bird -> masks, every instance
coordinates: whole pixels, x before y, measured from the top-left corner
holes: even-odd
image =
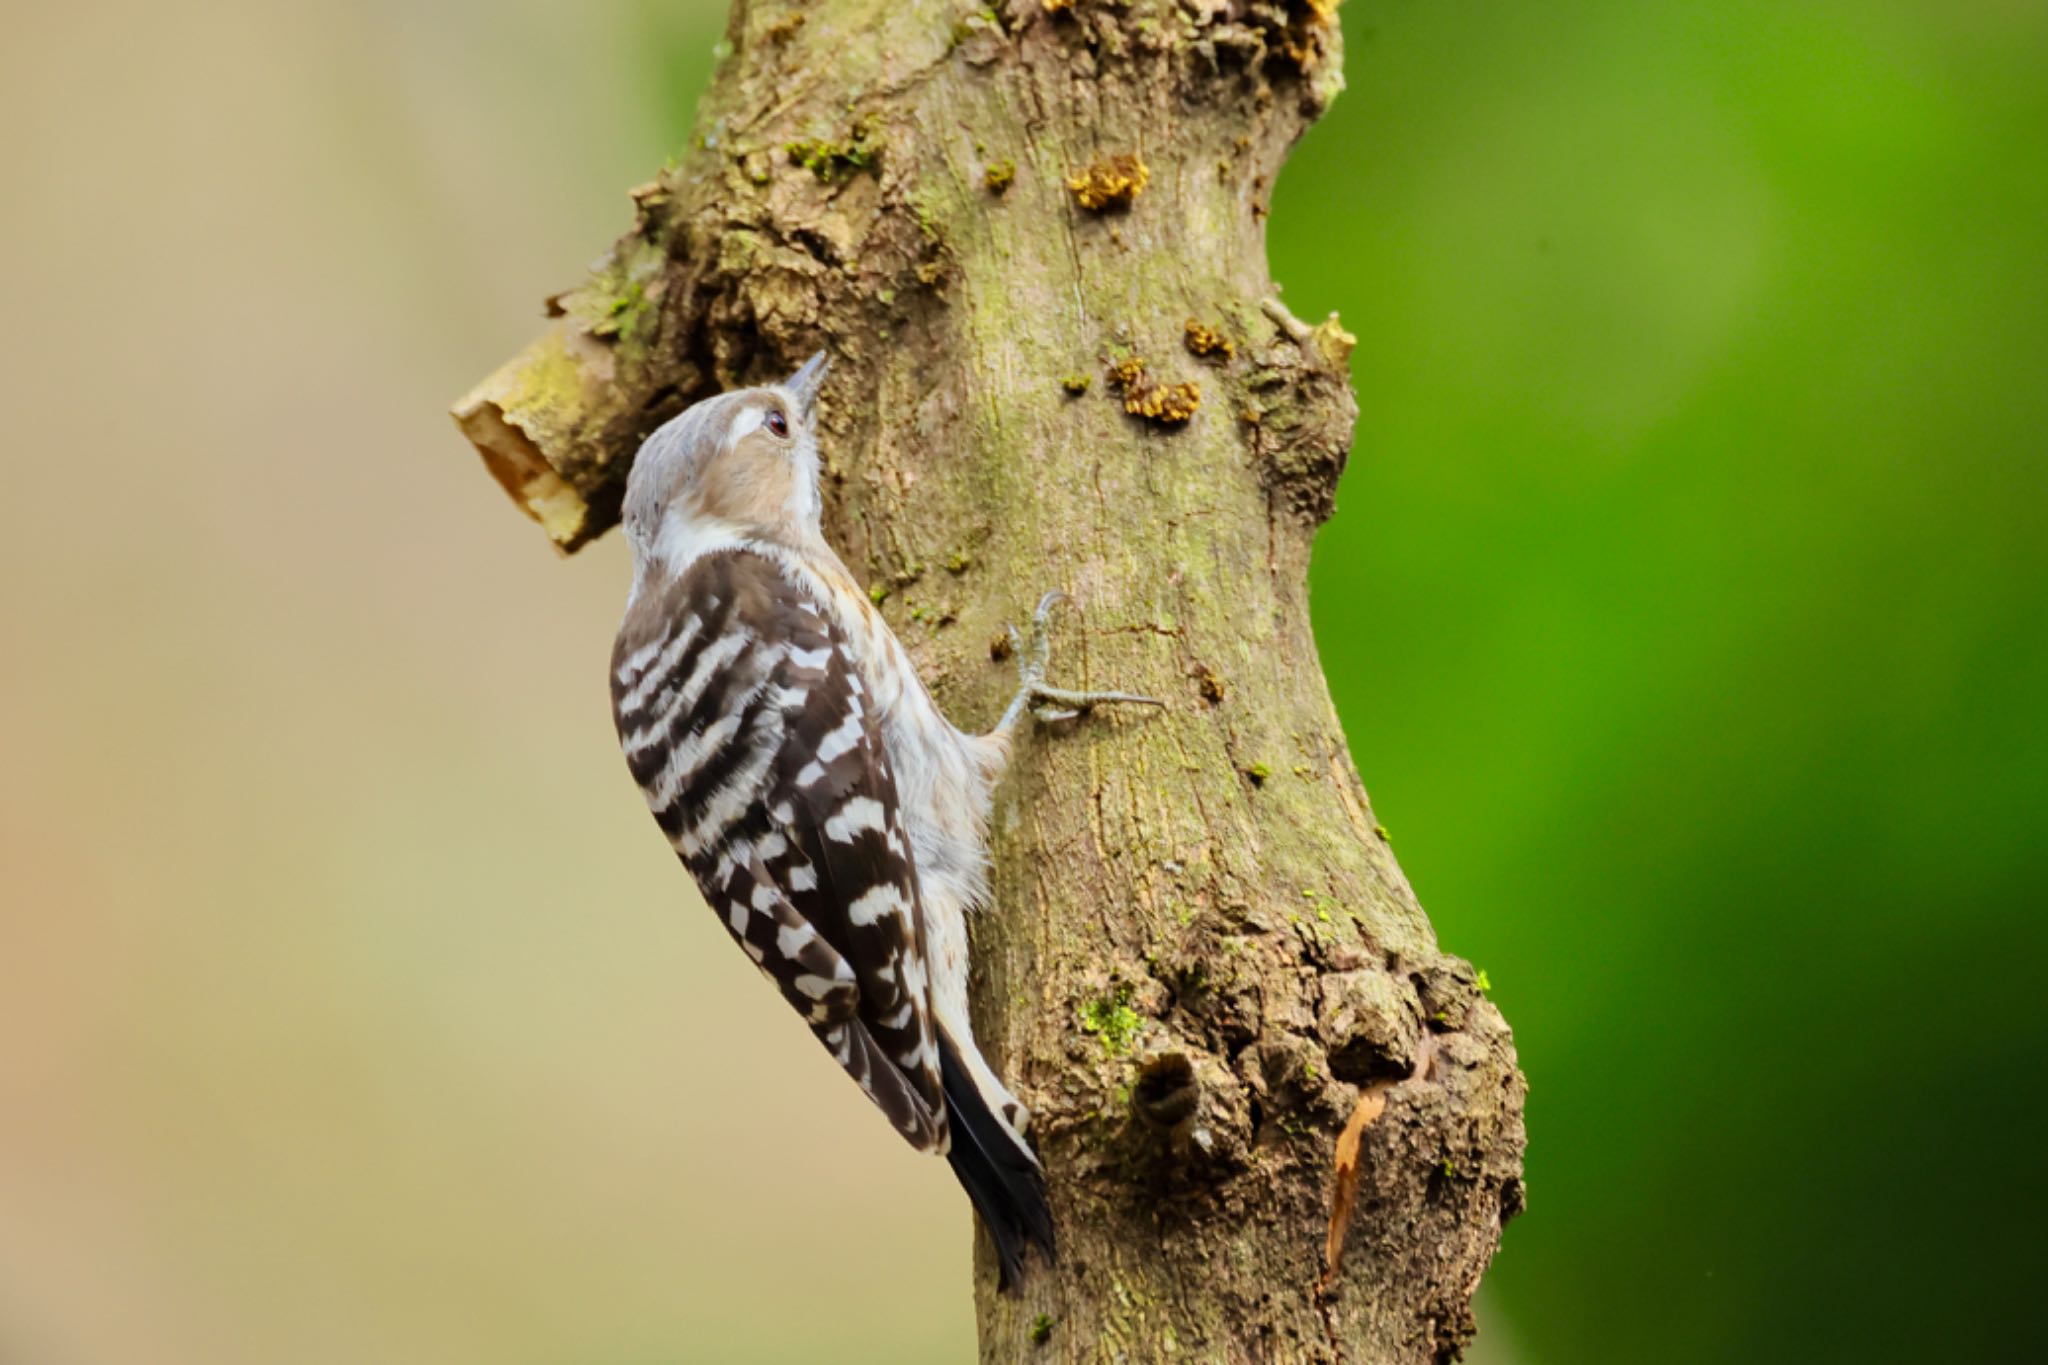
[[[1003,1290],[1019,1283],[1028,1247],[1054,1258],[1054,1233],[1043,1169],[1027,1138],[1030,1115],[978,1049],[968,1016],[968,914],[989,903],[987,823],[993,794],[1024,715],[1054,722],[1106,703],[1161,704],[1126,692],[1066,690],[1046,682],[1050,614],[1064,594],[1046,592],[1032,615],[1029,637],[1010,627],[1020,677],[1016,693],[992,731],[969,734],[945,718],[887,621],[823,536],[817,403],[830,364],[822,350],[781,381],[704,398],[656,429],[636,452],[621,512],[634,573],[610,665],[613,715],[628,767],[664,835],[729,933],[903,1138],[920,1151],[944,1154],[992,1238]]]

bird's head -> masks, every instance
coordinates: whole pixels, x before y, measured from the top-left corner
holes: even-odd
[[[780,383],[728,392],[700,401],[660,427],[643,443],[630,470],[622,519],[638,572],[661,560],[675,565],[710,544],[745,538],[802,548],[820,537],[819,454],[814,422],[816,400],[829,363],[821,350]]]

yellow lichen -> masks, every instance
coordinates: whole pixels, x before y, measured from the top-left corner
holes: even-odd
[[[1122,393],[1125,412],[1164,425],[1178,424],[1187,421],[1199,408],[1201,397],[1199,384],[1193,381],[1152,385],[1144,381],[1146,363],[1141,357],[1127,356],[1113,363],[1108,370],[1108,381]]]
[[[1067,185],[1079,204],[1091,212],[1111,208],[1128,208],[1149,183],[1150,170],[1136,153],[1120,153],[1098,159],[1079,174],[1068,178]]]
[[[1189,319],[1185,324],[1184,344],[1190,353],[1199,357],[1226,360],[1233,358],[1235,353],[1234,344],[1224,334],[1193,319]]]
[[[569,412],[583,396],[583,373],[570,351],[560,327],[549,332],[512,366],[507,367],[507,378],[499,402],[513,421],[523,424],[520,419],[542,414],[543,420]]]
[[[1345,370],[1358,338],[1344,329],[1334,312],[1310,333],[1311,341],[1331,369]]]
[[[1015,180],[1016,170],[1015,163],[1008,158],[988,164],[984,172],[984,182],[990,192],[999,196],[1005,193]]]
[[[1187,421],[1199,407],[1201,396],[1198,382],[1189,381],[1181,383],[1161,385],[1127,392],[1125,396],[1125,410],[1131,414],[1164,424],[1177,424]]]

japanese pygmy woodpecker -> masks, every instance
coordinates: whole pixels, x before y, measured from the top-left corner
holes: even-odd
[[[1004,1285],[1016,1281],[1029,1242],[1052,1254],[1053,1234],[1043,1175],[1025,1136],[1030,1115],[981,1056],[969,1024],[967,912],[988,901],[986,821],[1017,723],[1028,708],[1048,719],[1100,702],[1150,699],[1052,688],[1044,683],[1045,619],[1058,594],[1041,601],[1030,641],[1017,641],[1022,685],[995,730],[969,735],[946,721],[880,613],[820,534],[819,450],[812,416],[827,362],[820,353],[780,384],[731,392],[699,402],[657,430],[638,451],[622,511],[635,574],[612,660],[613,713],[625,756],[657,821],[727,930],[904,1138],[921,1151],[944,1152],[994,1239]]]

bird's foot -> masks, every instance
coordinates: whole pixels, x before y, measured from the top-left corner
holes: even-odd
[[[1006,627],[1013,653],[1017,656],[1020,686],[1003,717],[1000,728],[1009,729],[1027,708],[1042,724],[1070,719],[1100,704],[1134,704],[1164,707],[1161,699],[1118,691],[1080,691],[1053,686],[1044,680],[1050,651],[1049,620],[1053,608],[1066,599],[1065,593],[1056,589],[1045,593],[1033,614],[1028,638],[1013,625]]]

